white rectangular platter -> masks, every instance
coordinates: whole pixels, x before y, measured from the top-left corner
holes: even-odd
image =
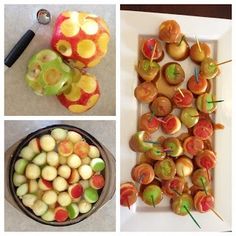
[[[230,20],[167,14],[125,11],[121,11],[121,52],[120,56],[121,62],[121,78],[120,82],[121,92],[121,136],[120,144],[121,156],[120,160],[121,172],[121,182],[131,181],[130,173],[132,168],[136,163],[137,154],[131,150],[128,145],[131,135],[137,131],[137,121],[140,114],[144,113],[146,107],[138,104],[134,94],[134,90],[138,82],[135,67],[138,61],[139,47],[139,36],[157,36],[159,24],[166,20],[173,19],[177,21],[181,27],[181,31],[185,34],[191,46],[196,34],[200,41],[207,42],[211,49],[213,58],[220,62],[231,59],[232,29]],[[182,217],[173,213],[169,207],[169,201],[166,199],[159,205],[155,208],[150,207],[144,204],[139,199],[130,209],[121,207],[120,212],[120,217],[121,231],[231,231],[231,207],[232,203],[231,194],[232,181],[231,170],[231,149],[232,145],[231,134],[231,117],[232,87],[231,62],[220,67],[221,73],[214,82],[213,93],[220,99],[224,99],[223,103],[218,105],[217,111],[214,118],[216,123],[221,123],[226,127],[222,130],[216,131],[214,135],[214,150],[217,154],[217,163],[214,173],[214,185],[215,209],[223,217],[224,221],[220,221],[212,212],[204,213],[192,212],[201,226],[201,230],[195,225],[189,216]],[[185,71],[186,81],[193,73],[194,66],[190,59],[180,62]],[[174,61],[166,55],[163,61],[159,62],[162,67],[167,61]]]

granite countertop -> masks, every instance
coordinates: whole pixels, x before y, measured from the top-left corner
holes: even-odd
[[[31,132],[43,127],[48,126],[54,124],[67,124],[76,126],[83,129],[88,132],[106,146],[109,150],[115,157],[115,121],[57,121],[5,121],[5,150],[6,150],[17,141],[25,136]],[[115,195],[109,202],[108,202],[100,209],[95,213],[88,218],[78,224],[70,226],[64,227],[60,227],[60,231],[115,231],[116,221]],[[5,231],[58,231],[58,228],[40,224],[34,221],[30,218],[25,215],[14,207],[5,199]]]
[[[38,96],[34,94],[32,90],[28,88],[24,80],[24,75],[26,71],[27,64],[31,56],[42,49],[50,47],[50,43],[52,31],[56,17],[63,11],[70,10],[90,12],[95,14],[104,18],[108,25],[110,30],[111,36],[107,55],[102,60],[96,67],[88,70],[88,73],[95,74],[100,84],[101,96],[98,102],[94,108],[82,114],[83,115],[115,115],[115,101],[116,69],[115,32],[116,18],[115,20],[116,12],[115,5],[23,5],[5,5],[5,33],[4,37],[5,43],[5,57],[20,38],[36,21],[36,14],[39,9],[44,8],[48,9],[52,16],[52,22],[48,25],[41,25],[35,36],[29,45],[20,57],[11,68],[5,71],[5,115],[79,115],[70,112],[63,106],[60,103],[55,96]]]

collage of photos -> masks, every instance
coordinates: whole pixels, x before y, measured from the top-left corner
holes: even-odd
[[[102,120],[80,119],[81,116],[116,117],[116,5],[5,5],[4,11],[5,23],[5,116],[21,116],[23,120],[5,120],[5,219],[11,219],[5,221],[5,231],[19,231],[23,232],[32,231],[56,231],[60,226],[60,231],[116,231],[116,200],[115,196],[116,182],[116,125],[115,120]],[[63,116],[70,117],[74,120],[63,120]],[[24,120],[24,116],[30,116],[33,120]],[[20,20],[22,27],[15,27]],[[44,119],[38,120],[38,116],[44,116]],[[51,115],[50,121],[46,118]]]
[[[144,2],[139,5],[121,1],[97,1],[61,3],[51,0],[46,4],[38,2],[26,3],[1,3],[3,8],[4,93],[2,118],[4,157],[4,202],[2,211],[3,233],[11,234],[32,232],[67,233],[74,232],[89,235],[104,233],[111,235],[124,235],[165,232],[173,233],[192,232],[202,234],[212,232],[233,232],[234,225],[233,218],[233,122],[233,43],[233,2],[201,4],[165,4],[158,1],[154,4]]]

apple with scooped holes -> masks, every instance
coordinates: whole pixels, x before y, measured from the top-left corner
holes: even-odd
[[[57,96],[58,99],[61,103],[63,105],[69,110],[72,112],[77,113],[81,113],[86,111],[94,106],[97,102],[100,96],[100,91],[98,81],[97,81],[95,76],[90,74],[81,74],[78,69],[74,69],[74,72],[73,81],[69,89],[68,89],[61,94],[62,95]]]
[[[110,35],[109,30],[105,21],[100,17],[93,14],[82,12],[70,11],[66,11],[61,13],[58,17],[55,24],[52,38],[51,43],[52,48],[63,56],[68,62],[72,66],[80,69],[86,67],[93,67],[97,65],[107,52],[108,44],[110,39]]]
[[[44,49],[35,54],[30,60],[28,64],[27,71],[25,76],[25,80],[30,88],[38,95],[57,95],[61,93],[71,85],[72,79],[72,71],[69,66],[64,63],[59,55],[53,51],[49,49]]]

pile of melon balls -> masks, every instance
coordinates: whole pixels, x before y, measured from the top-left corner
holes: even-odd
[[[97,147],[93,145],[89,145],[86,141],[79,133],[60,128],[55,128],[48,134],[42,135],[41,137],[32,139],[20,152],[19,157],[14,166],[13,182],[16,188],[16,195],[21,199],[24,206],[30,208],[35,215],[48,222],[54,221],[61,222],[71,219],[75,219],[81,214],[89,212],[92,208],[92,204],[98,201],[100,190],[104,187],[105,181],[102,171],[104,170],[105,164]]]

